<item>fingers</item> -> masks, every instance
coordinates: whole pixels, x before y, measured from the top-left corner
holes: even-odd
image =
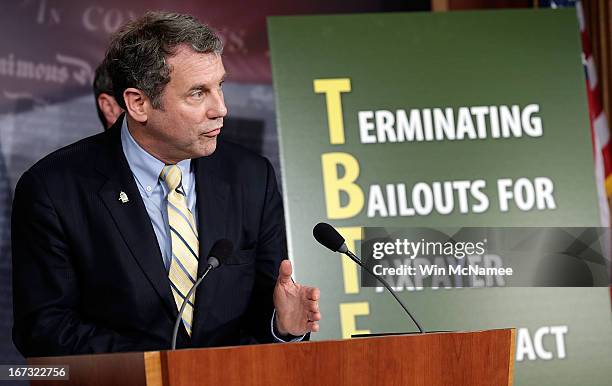
[[[279,270],[278,281],[282,284],[287,284],[292,282],[292,277],[291,279],[292,271],[292,266],[290,261],[288,260],[283,260],[280,265]]]
[[[321,319],[321,313],[319,312],[308,312],[307,317],[307,323],[309,322],[313,322],[320,321]]]
[[[318,301],[320,297],[320,291],[318,288],[314,287],[307,287],[306,290],[306,298],[309,300]]]
[[[307,323],[307,329],[312,332],[318,332],[320,327],[319,328],[319,324],[316,322],[312,321]]]
[[[320,289],[313,287],[306,287],[306,299],[304,302],[308,317],[308,321],[316,321],[320,320],[321,316],[319,311],[319,307]]]
[[[306,300],[305,306],[306,304],[306,310],[310,312],[318,312],[319,310],[319,306],[318,301]]]
[[[312,332],[318,332],[320,327],[318,321],[320,321],[322,316],[319,310],[319,306],[320,290],[315,287],[306,287],[306,299],[305,303],[307,311],[307,328]]]

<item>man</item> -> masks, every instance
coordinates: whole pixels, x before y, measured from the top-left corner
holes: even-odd
[[[96,69],[93,84],[93,88],[98,116],[105,130],[106,130],[112,126],[123,112],[123,110],[114,98],[113,93],[112,81],[108,72],[107,64],[103,61]]]
[[[284,255],[285,238],[282,207],[273,169],[268,161],[235,145],[217,141],[227,111],[221,86],[225,75],[219,38],[208,28],[190,16],[167,13],[149,13],[123,27],[112,40],[105,60],[109,63],[116,99],[126,112],[107,132],[85,139],[52,153],[23,174],[16,188],[12,219],[14,291],[14,342],[24,356],[37,356],[168,349],[178,308],[195,279],[201,276],[207,265],[207,255],[216,239],[230,239],[235,251],[223,265],[211,272],[188,302],[182,318],[177,347],[200,347],[296,340],[319,328],[318,289],[295,284],[291,279],[292,266]]]

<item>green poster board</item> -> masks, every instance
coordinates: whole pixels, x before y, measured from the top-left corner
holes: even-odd
[[[284,195],[290,254],[295,263],[298,281],[321,288],[322,329],[313,339],[346,338],[353,334],[416,330],[390,295],[376,289],[359,287],[359,272],[349,260],[323,249],[311,236],[312,226],[323,220],[339,228],[351,249],[358,251],[361,227],[494,226],[600,226],[599,221],[586,94],[576,16],[574,10],[521,10],[515,11],[280,17],[269,18],[269,32],[276,94]],[[608,385],[612,380],[612,329],[609,294],[606,288],[531,288],[415,289],[392,283],[426,330],[473,330],[517,326],[517,359],[515,385]]]

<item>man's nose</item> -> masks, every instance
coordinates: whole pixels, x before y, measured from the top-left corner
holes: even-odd
[[[224,100],[223,91],[219,90],[211,94],[212,101],[207,111],[207,117],[210,119],[222,118],[226,116],[228,112],[228,110],[225,104]]]

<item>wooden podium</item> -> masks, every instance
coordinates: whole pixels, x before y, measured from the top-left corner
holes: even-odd
[[[359,338],[348,340],[290,343],[186,350],[38,358],[29,358],[28,363],[34,365],[70,365],[70,381],[32,381],[32,385],[86,385],[90,386],[123,385],[137,386],[240,385],[285,386],[302,385],[306,386],[323,385],[454,385],[511,385],[513,377],[515,342],[515,329],[488,330],[488,331],[415,334]]]

